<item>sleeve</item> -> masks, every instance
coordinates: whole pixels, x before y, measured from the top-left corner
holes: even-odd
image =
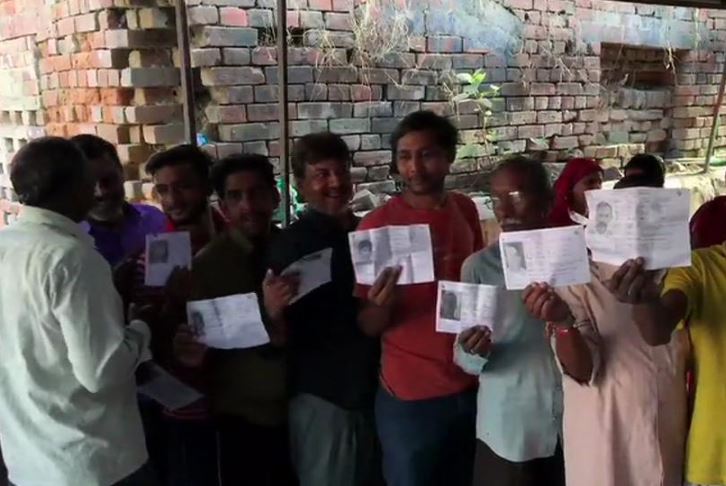
[[[475,376],[479,376],[482,372],[488,360],[487,358],[465,352],[458,341],[458,334],[454,342],[454,349],[453,358],[456,365],[466,373]]]
[[[556,288],[557,294],[563,299],[568,306],[575,320],[574,326],[583,338],[590,352],[593,366],[590,378],[587,385],[592,386],[597,380],[602,364],[601,341],[596,325],[590,317],[583,303],[581,294],[585,290],[579,286]],[[556,335],[551,336],[551,346],[555,355],[555,361],[562,374],[566,374],[558,357],[557,352]]]
[[[144,360],[149,358],[150,331],[143,321],[132,321],[129,326],[125,327],[121,300],[112,283],[110,268],[99,255],[82,254],[73,256],[72,261],[59,263],[49,280],[53,313],[59,323],[68,352],[68,357],[77,380],[90,392],[95,393],[133,378],[137,366]]]
[[[703,276],[702,278],[702,270],[703,265],[698,251],[692,253],[692,267],[676,268],[670,269],[666,275],[663,286],[662,296],[671,291],[681,291],[686,297],[688,302],[686,316],[690,317],[697,311],[696,306],[701,300]]]

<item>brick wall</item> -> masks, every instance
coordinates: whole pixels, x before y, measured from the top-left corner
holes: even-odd
[[[463,151],[449,180],[450,186],[474,191],[486,185],[486,169],[502,155],[527,152],[547,162],[563,161],[576,154],[596,157],[608,165],[619,165],[628,155],[648,149],[673,157],[703,156],[726,49],[726,12],[589,0],[291,0],[289,10],[289,94],[292,137],[327,129],[343,135],[354,152],[354,177],[360,187],[389,192],[396,188],[388,173],[390,132],[405,114],[424,108],[452,117],[461,130]],[[43,134],[96,133],[118,144],[130,181],[141,180],[144,162],[151,151],[178,142],[183,136],[172,8],[163,0],[64,0],[49,6],[37,0],[6,0],[0,4],[0,99],[3,103],[0,125],[0,155],[6,175],[8,158],[26,139]],[[276,160],[279,154],[274,0],[189,0],[188,5],[199,129],[211,140],[206,149],[218,156],[244,151],[263,153]],[[476,101],[451,102],[461,87],[455,74],[483,69],[499,90],[484,118]],[[126,186],[133,198],[149,197],[149,186],[133,181]],[[718,146],[726,146],[726,127],[719,130]],[[13,199],[3,174],[4,199]]]

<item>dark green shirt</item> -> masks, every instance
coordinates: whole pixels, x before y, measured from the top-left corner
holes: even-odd
[[[284,352],[268,344],[255,348],[236,350],[211,350],[208,363],[209,388],[213,414],[240,416],[257,425],[277,425],[286,421],[286,365]],[[266,269],[266,262],[262,251],[254,251],[252,244],[238,231],[231,229],[211,242],[198,253],[193,262],[193,296],[195,300],[216,298],[237,294],[257,292],[262,305],[261,283]]]

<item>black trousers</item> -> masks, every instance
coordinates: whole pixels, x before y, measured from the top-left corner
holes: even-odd
[[[217,417],[220,445],[220,459],[222,486],[295,486],[297,482],[290,457],[290,440],[287,426],[262,426],[253,424],[240,417],[228,416]]]
[[[559,444],[553,456],[546,458],[541,458],[523,462],[512,462],[500,457],[489,448],[484,442],[477,440],[473,480],[473,486],[565,486],[564,460],[562,450]]]

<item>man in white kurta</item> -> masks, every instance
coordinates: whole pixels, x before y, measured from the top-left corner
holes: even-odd
[[[147,459],[143,433],[136,401],[134,373],[141,360],[148,356],[149,330],[143,321],[133,321],[125,327],[121,301],[112,284],[111,269],[94,247],[91,238],[78,226],[87,199],[92,202],[93,186],[85,166],[87,162],[71,143],[61,139],[49,138],[30,143],[15,155],[11,176],[15,189],[25,206],[18,221],[0,233],[0,439],[11,482],[18,486],[103,486],[122,484],[142,468]],[[132,484],[152,484],[144,480]]]

